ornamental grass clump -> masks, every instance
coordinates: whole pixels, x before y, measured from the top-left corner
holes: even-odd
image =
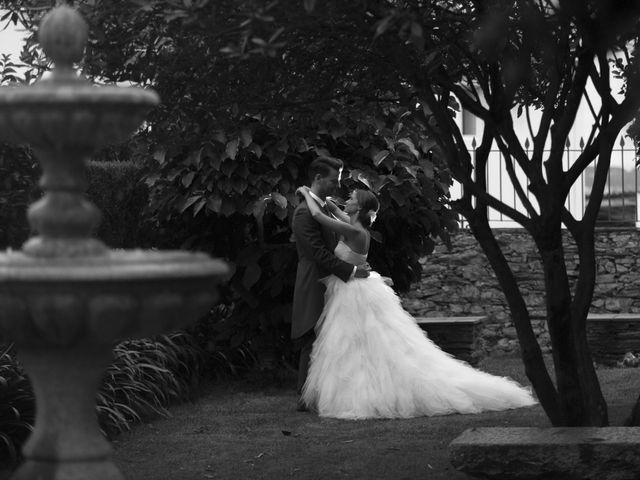
[[[97,409],[101,427],[108,437],[130,429],[131,425],[150,418],[168,414],[166,407],[174,403],[193,399],[198,393],[204,365],[204,352],[200,349],[191,335],[184,331],[158,337],[124,341],[114,348],[114,360],[107,370],[97,396]]]

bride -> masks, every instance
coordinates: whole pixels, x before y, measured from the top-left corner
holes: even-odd
[[[537,404],[529,390],[507,378],[494,376],[476,369],[444,352],[430,340],[413,319],[402,307],[399,298],[378,273],[372,271],[368,278],[350,280],[346,283],[332,275],[322,279],[326,286],[324,309],[316,327],[317,338],[314,342],[309,373],[302,392],[303,401],[321,416],[346,419],[385,418],[402,418],[511,409]],[[380,204],[374,194],[365,190],[353,191],[343,211],[331,202],[327,202],[334,219],[325,214],[310,197],[308,187],[303,186],[297,190],[305,197],[313,218],[342,236],[334,252],[337,257],[354,265],[366,264],[370,238],[369,230]]]

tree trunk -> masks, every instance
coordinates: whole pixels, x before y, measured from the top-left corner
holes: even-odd
[[[542,353],[532,328],[528,311],[516,280],[502,251],[494,236],[484,212],[476,210],[475,212],[465,212],[472,232],[479,243],[490,263],[508,303],[520,345],[521,355],[525,368],[525,373],[531,382],[541,404],[553,426],[564,425],[564,416],[560,407],[558,395],[545,365]]]
[[[576,342],[579,368],[586,365],[590,372],[582,372],[580,378],[586,379],[589,383],[585,389],[586,395],[585,399],[589,412],[600,412],[596,415],[608,423],[607,406],[603,398],[599,382],[594,369],[590,348],[587,341],[586,324],[587,318],[591,305],[595,288],[596,272],[596,263],[594,229],[590,228],[585,229],[581,228],[575,229],[569,228],[578,248],[580,269],[575,289],[572,303],[571,314],[574,331],[574,338]],[[597,418],[591,421],[596,422]]]
[[[586,336],[586,314],[581,314],[582,318],[573,318],[571,314],[581,309],[571,309],[571,295],[565,261],[560,228],[547,227],[541,229],[541,234],[534,237],[539,248],[543,264],[546,294],[547,322],[552,345],[557,387],[564,426],[606,426],[608,422],[607,407],[600,388],[588,347]]]

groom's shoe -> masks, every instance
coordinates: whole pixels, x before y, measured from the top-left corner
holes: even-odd
[[[301,412],[309,412],[310,410],[302,398],[299,398],[297,402],[297,404],[296,411]]]

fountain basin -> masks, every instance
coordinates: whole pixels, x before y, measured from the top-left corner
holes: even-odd
[[[49,259],[44,259],[15,252],[0,254],[0,337],[12,339],[20,347],[67,347],[79,344],[111,344],[119,339],[149,336],[178,329],[187,325],[206,313],[218,298],[217,286],[231,271],[226,264],[205,254],[179,251],[114,250],[100,256]]]
[[[159,103],[159,97],[155,92],[134,87],[126,88],[114,86],[94,86],[83,78],[73,76],[67,84],[61,85],[53,80],[42,80],[30,87],[18,87],[0,89],[0,140],[17,143],[28,143],[36,149],[70,149],[84,151],[92,151],[101,146],[124,141],[142,124],[145,115],[151,108]]]

